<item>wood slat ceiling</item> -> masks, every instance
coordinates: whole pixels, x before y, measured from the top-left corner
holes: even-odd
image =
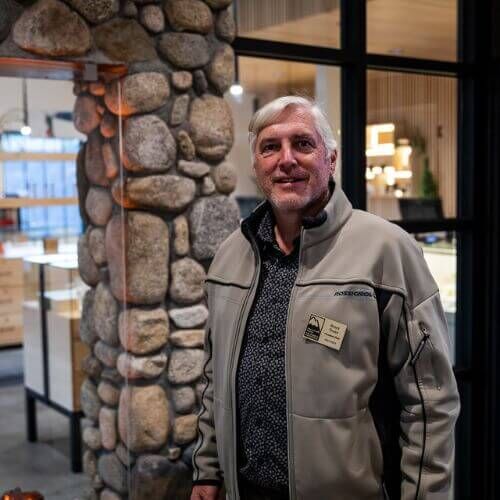
[[[457,32],[457,0],[368,0],[367,5],[367,43],[369,52],[451,61],[456,60]],[[240,0],[238,13],[239,34],[246,37],[331,47],[338,47],[340,42],[340,12],[338,0],[314,0],[307,2],[296,0]],[[240,57],[240,75],[242,84],[251,92],[269,94],[273,88],[278,94],[287,89],[299,88],[314,90],[315,65],[278,61],[267,61]]]

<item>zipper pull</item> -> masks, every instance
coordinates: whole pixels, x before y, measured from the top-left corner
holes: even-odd
[[[410,360],[410,365],[414,365],[418,359],[421,353],[424,348],[426,343],[430,336],[426,327],[423,323],[420,322],[419,325],[420,331],[422,332],[423,336]]]

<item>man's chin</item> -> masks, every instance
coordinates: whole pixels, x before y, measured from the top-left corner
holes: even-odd
[[[273,207],[278,210],[284,212],[289,212],[298,211],[302,210],[308,206],[309,200],[301,197],[287,197],[283,198],[271,197],[270,201]]]

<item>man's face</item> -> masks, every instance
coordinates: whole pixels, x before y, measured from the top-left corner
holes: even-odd
[[[284,110],[276,122],[262,129],[256,140],[254,167],[257,181],[265,196],[276,209],[284,212],[291,211],[298,211],[303,212],[319,201],[323,199],[328,189],[329,177],[333,174],[336,161],[336,151],[329,156],[321,138],[315,128],[313,117],[305,108],[291,107]]]

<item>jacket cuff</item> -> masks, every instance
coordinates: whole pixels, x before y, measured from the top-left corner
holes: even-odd
[[[217,479],[199,479],[201,480],[196,480],[192,482],[193,486],[202,485],[211,485],[221,487],[222,485],[222,481]]]

